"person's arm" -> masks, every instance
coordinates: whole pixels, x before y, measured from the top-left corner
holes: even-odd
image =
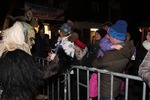
[[[139,67],[138,75],[143,79],[143,82],[144,80],[149,87],[150,87],[150,51],[148,51],[148,52],[144,59]]]

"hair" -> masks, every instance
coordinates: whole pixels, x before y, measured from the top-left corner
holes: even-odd
[[[113,25],[111,22],[107,21],[108,22],[103,23],[102,26],[109,26],[109,27]]]
[[[41,23],[43,22],[39,22],[39,25],[38,34],[42,28],[45,32],[44,26],[45,25]]]
[[[76,32],[74,32],[68,37],[68,41],[74,42],[79,36]]]
[[[150,32],[150,29],[148,29],[147,32]]]
[[[33,59],[31,55],[30,55],[24,51],[19,49],[17,49],[13,51],[4,52],[1,57],[0,60],[0,82],[2,86],[3,91],[2,94],[2,100],[33,100],[35,93],[36,95],[37,87],[42,84],[43,79],[42,74],[36,67]]]
[[[99,29],[95,32],[99,33],[99,34],[102,38],[105,37],[106,33],[107,35],[107,31],[102,28]]]

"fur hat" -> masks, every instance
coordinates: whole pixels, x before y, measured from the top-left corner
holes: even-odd
[[[108,34],[114,38],[120,40],[125,40],[126,39],[127,29],[127,24],[125,20],[119,20],[113,25],[112,25],[108,31]]]
[[[102,28],[98,30],[95,32],[99,33],[102,38],[105,37],[106,33],[107,35],[107,31]]]
[[[74,43],[83,49],[85,49],[86,45],[87,44],[85,44],[78,39],[76,39]]]
[[[8,51],[12,51],[16,49],[20,49],[25,51],[30,54],[31,54],[30,48],[28,44],[27,44],[25,40],[26,40],[26,37],[25,37],[23,24],[19,21],[18,21],[14,23],[13,26],[4,30],[3,29],[1,36],[2,34],[2,40],[0,42],[0,48],[1,46],[0,51],[0,56],[1,56],[3,52]],[[28,34],[27,35],[28,37]]]
[[[73,25],[73,22],[69,20],[68,19],[67,23],[65,23],[60,27],[60,31],[61,31],[67,34],[67,35],[70,34],[71,34],[72,30],[71,29]]]

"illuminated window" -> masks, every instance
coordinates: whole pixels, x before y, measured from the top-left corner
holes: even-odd
[[[44,33],[49,35],[49,39],[51,39],[51,31],[49,29],[49,25],[48,24],[44,24],[45,31],[46,32]]]
[[[99,28],[90,28],[90,42],[93,42],[93,38],[95,35],[95,31],[99,30],[97,29]]]

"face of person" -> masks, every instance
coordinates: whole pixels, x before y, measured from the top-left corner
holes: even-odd
[[[150,32],[148,32],[146,38],[149,43],[150,41]]]
[[[110,27],[106,25],[102,27],[104,28],[103,29],[107,31],[108,31],[108,30]]]
[[[101,37],[99,33],[97,32],[95,32],[95,39],[96,41],[100,41],[101,39]]]
[[[108,39],[111,37],[109,36],[111,35],[107,34],[104,36]]]
[[[73,46],[75,47],[73,47],[76,52],[80,52],[81,50],[81,48],[79,46],[75,45]]]
[[[44,35],[44,29],[40,29],[40,36],[43,37]]]
[[[65,33],[60,31],[59,33],[60,37],[65,37],[67,35]]]

